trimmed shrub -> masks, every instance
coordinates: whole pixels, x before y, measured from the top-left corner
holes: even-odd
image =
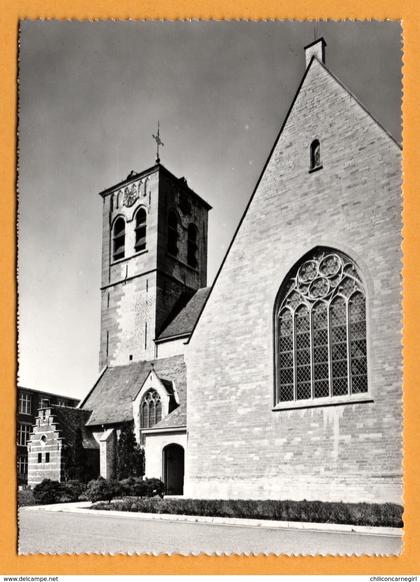
[[[62,495],[62,488],[61,484],[57,481],[53,481],[49,479],[44,479],[43,481],[35,486],[33,490],[33,495],[35,500],[37,504],[49,504],[58,503]]]
[[[164,492],[164,486],[163,482],[156,478],[144,479],[137,477],[130,477],[119,482],[121,489],[121,495],[139,497],[152,497],[158,495],[162,497]]]
[[[164,483],[160,479],[154,478],[146,478],[143,482],[144,491],[143,495],[147,497],[159,496],[163,497],[165,489]]]
[[[89,482],[86,490],[85,494],[88,500],[93,502],[100,501],[104,500],[110,503],[113,498],[121,495],[122,491],[121,487],[119,483],[115,481],[108,481],[100,476],[97,480],[93,480]]]
[[[121,494],[124,495],[128,496],[130,495],[134,495],[133,490],[137,480],[135,477],[130,477],[119,481],[121,489]]]
[[[26,488],[18,490],[18,499],[17,499],[19,507],[36,505],[36,501],[34,497],[33,490],[28,488]]]
[[[64,502],[65,499],[73,502],[79,500],[80,496],[81,496],[85,493],[87,486],[83,483],[77,480],[73,480],[61,483],[62,497],[60,501]]]

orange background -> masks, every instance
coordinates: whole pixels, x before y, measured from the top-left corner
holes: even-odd
[[[420,450],[417,431],[420,406],[420,391],[418,387],[420,323],[418,305],[420,301],[420,269],[416,269],[419,240],[420,206],[417,202],[420,162],[420,148],[416,147],[416,136],[420,137],[420,5],[416,0],[287,0],[197,0],[88,0],[3,0],[0,15],[0,313],[0,485],[0,574],[175,574],[323,574],[420,574],[420,504],[416,502],[419,494]],[[16,254],[16,130],[17,124],[16,97],[18,22],[19,18],[72,19],[188,19],[401,19],[403,24],[404,53],[403,58],[403,88],[404,206],[403,210],[404,292],[404,463],[405,489],[404,493],[405,521],[404,551],[400,557],[314,557],[262,556],[258,557],[218,556],[185,557],[179,556],[98,556],[93,555],[17,556],[15,433],[16,335],[16,283],[15,276]]]

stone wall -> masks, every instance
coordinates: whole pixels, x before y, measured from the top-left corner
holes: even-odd
[[[158,433],[150,433],[144,435],[145,458],[145,476],[148,478],[158,478],[162,480],[164,479],[163,470],[163,451],[166,446],[172,444],[176,444],[181,445],[186,452],[187,438],[185,430],[175,430]]]
[[[185,495],[195,497],[237,497],[363,501],[401,501],[402,465],[401,248],[401,152],[398,146],[345,89],[315,60],[312,64],[262,177],[186,352],[188,388],[188,446]],[[278,291],[288,272],[306,253],[319,245],[343,251],[357,264],[365,283],[367,300],[368,365],[369,401],[283,410],[273,410],[274,382],[273,308]],[[310,144],[316,139],[320,140],[322,169],[310,173]]]
[[[101,327],[99,369],[107,365],[117,365],[129,363],[130,358],[134,360],[153,358],[154,353],[156,277],[158,206],[159,172],[155,168],[153,172],[131,182],[127,185],[104,196],[103,203],[102,271],[101,294]],[[126,220],[125,257],[116,261],[112,260],[112,226],[120,215]],[[140,206],[146,209],[147,214],[146,249],[136,253],[134,248],[135,236],[135,216]],[[131,188],[136,185],[138,197],[135,203],[128,207],[123,204],[124,191],[126,187]]]
[[[161,342],[156,345],[156,358],[163,358],[170,357],[176,355],[184,354],[187,348],[186,342],[188,338],[176,339],[164,342]]]
[[[173,314],[180,299],[192,296],[194,291],[206,284],[207,268],[207,217],[208,207],[183,181],[179,180],[161,166],[156,167],[103,194],[102,280],[101,285],[101,323],[99,369],[107,365],[123,365],[131,361],[148,360],[155,358],[154,340]],[[114,261],[112,254],[112,231],[114,223],[121,216],[125,221],[125,257]],[[167,252],[167,217],[169,209],[175,209],[179,217],[178,234],[178,253],[175,257]],[[147,211],[146,250],[135,252],[135,216],[140,206]],[[187,230],[191,222],[198,227],[198,266],[194,268],[187,264]],[[135,188],[137,198],[131,206],[124,205],[125,191]]]
[[[109,428],[102,433],[99,439],[100,449],[100,476],[106,479],[116,479],[117,469],[116,465],[117,445],[118,437],[115,428]]]

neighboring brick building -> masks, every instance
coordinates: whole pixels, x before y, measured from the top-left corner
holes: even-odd
[[[85,446],[100,447],[100,474],[111,478],[115,473],[116,444],[121,424],[134,419],[136,438],[145,447],[147,476],[163,478],[169,491],[194,497],[311,499],[357,501],[401,501],[402,467],[401,240],[401,148],[325,66],[325,42],[321,39],[306,47],[306,72],[211,290],[206,288],[207,214],[210,207],[181,180],[174,177],[160,163],[103,192],[103,250],[100,378],[80,405],[80,420],[85,413]],[[52,413],[39,419],[37,433],[46,435]],[[35,441],[41,437],[33,435],[31,464],[36,462]]]
[[[58,395],[25,387],[18,387],[17,398],[17,461],[18,481],[19,485],[24,485],[27,483],[28,465],[28,455],[27,446],[39,409],[51,404],[60,406],[75,407],[79,404],[79,400],[65,396]]]
[[[81,459],[75,459],[75,451],[77,447],[77,439],[80,438],[80,445],[84,450],[84,478],[95,478],[99,472],[99,445],[86,427],[91,412],[75,408],[51,405],[39,410],[28,447],[28,485],[34,485],[45,479],[60,481],[82,476],[71,473],[74,466]]]

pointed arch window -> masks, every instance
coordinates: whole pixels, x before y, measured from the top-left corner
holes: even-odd
[[[310,150],[310,171],[311,171],[322,168],[321,160],[321,156],[320,143],[318,139],[316,139],[311,143]]]
[[[198,231],[196,226],[191,223],[188,227],[187,253],[187,261],[190,266],[194,268],[198,267]]]
[[[114,224],[113,229],[112,243],[113,247],[112,256],[114,261],[124,258],[125,254],[125,222],[124,218],[120,216],[116,220]]]
[[[167,245],[167,249],[169,253],[176,256],[178,253],[178,216],[174,210],[171,210],[168,215],[168,232]]]
[[[147,220],[147,216],[145,208],[140,207],[136,214],[135,225],[135,252],[139,252],[146,249],[146,240]]]
[[[160,397],[157,391],[153,389],[149,389],[145,394],[142,399],[140,406],[140,419],[141,429],[151,428],[156,424],[162,419],[162,405]]]
[[[318,249],[294,268],[282,287],[276,302],[275,317],[276,403],[325,399],[340,399],[368,392],[366,318],[366,299],[363,281],[354,262],[342,253],[328,249]]]

